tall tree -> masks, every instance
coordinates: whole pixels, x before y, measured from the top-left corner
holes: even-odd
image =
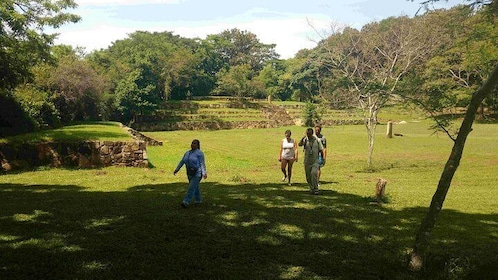
[[[22,111],[19,104],[11,97],[12,90],[18,85],[32,78],[31,67],[42,61],[51,60],[50,49],[56,34],[49,34],[44,31],[46,27],[57,28],[63,24],[70,22],[77,22],[80,18],[75,15],[63,12],[65,9],[74,8],[78,5],[72,0],[60,0],[56,1],[44,0],[2,0],[0,4],[0,103],[4,105],[11,104],[0,111],[0,124],[1,130],[16,133],[32,129],[33,126],[18,124],[22,118],[25,124],[29,123]]]
[[[440,43],[443,47],[441,52],[434,55],[424,67],[421,77],[424,82],[419,86],[423,91],[432,94],[417,94],[417,100],[423,101],[427,109],[437,112],[446,111],[455,106],[466,107],[472,95],[484,81],[491,71],[494,61],[498,61],[498,46],[495,42],[498,35],[498,23],[482,12],[476,13],[466,6],[460,6],[447,11],[441,11],[431,12],[428,16],[434,17],[439,16],[442,20],[444,28],[450,36],[446,35],[446,42]],[[481,105],[480,118],[484,118],[484,103],[489,106],[495,105],[490,95]],[[441,125],[446,119],[440,119]]]
[[[275,44],[264,44],[260,42],[256,35],[250,32],[234,29],[226,30],[218,34],[207,36],[204,44],[209,47],[211,54],[211,61],[215,63],[216,67],[214,70],[220,87],[213,92],[216,94],[222,94],[228,91],[225,86],[238,80],[234,85],[238,86],[231,95],[246,96],[250,96],[263,95],[260,88],[261,83],[255,79],[266,64],[279,58],[274,49]],[[252,90],[246,85],[252,85],[257,87]],[[222,77],[227,74],[231,77]],[[245,81],[240,80],[245,76]]]
[[[338,77],[334,87],[343,89],[350,94],[350,100],[355,100],[363,113],[367,132],[368,148],[367,167],[372,168],[372,162],[376,128],[378,121],[377,117],[379,112],[396,92],[402,79],[418,63],[427,58],[434,44],[434,38],[428,33],[421,32],[420,26],[426,24],[421,18],[411,19],[407,17],[387,18],[380,22],[371,23],[363,27],[361,31],[346,27],[341,33],[334,34],[320,43],[317,49],[320,53],[315,57],[332,72],[332,77]]]
[[[270,63],[268,63],[260,72],[257,78],[264,87],[266,97],[271,96],[272,99],[287,100],[291,98],[291,93],[288,82],[285,75],[287,66],[287,61],[281,60],[277,60]]]
[[[260,42],[256,35],[250,32],[236,29],[226,30],[218,34],[207,36],[206,43],[210,44],[214,53],[218,56],[220,63],[221,61],[220,69],[227,66],[229,67],[239,65],[248,64],[254,71],[259,72],[265,65],[267,61],[277,60],[278,56],[274,49],[276,44],[264,44]]]
[[[410,258],[409,267],[413,270],[420,270],[424,265],[424,257],[428,247],[432,231],[437,221],[439,214],[442,210],[445,199],[450,187],[454,175],[459,165],[465,146],[466,140],[472,129],[473,123],[476,117],[477,111],[484,99],[498,92],[498,62],[495,61],[490,64],[492,70],[480,88],[472,94],[472,96],[459,130],[452,149],[439,180],[437,189],[433,196],[427,213],[423,219],[417,232],[412,252],[410,254]],[[498,2],[495,0],[490,1],[477,1],[470,5],[484,5],[489,13],[489,20],[495,20],[498,15]]]
[[[74,0],[59,0],[55,1],[39,0],[5,0],[0,2],[0,89],[11,89],[31,75],[29,69],[40,61],[51,60],[50,47],[58,34],[49,34],[44,31],[46,27],[57,28],[68,22],[76,22],[80,20],[79,16],[63,12],[66,9],[78,7]]]

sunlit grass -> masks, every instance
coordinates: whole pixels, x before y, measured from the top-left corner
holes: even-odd
[[[496,262],[498,233],[498,190],[496,186],[498,170],[498,124],[476,124],[469,138],[460,164],[433,233],[427,270],[416,275],[406,270],[405,257],[413,241],[417,228],[426,212],[453,142],[443,135],[432,135],[427,121],[408,118],[405,124],[394,124],[395,132],[404,135],[390,139],[385,138],[385,125],[379,125],[374,152],[374,172],[365,172],[367,143],[364,126],[324,127],[323,132],[328,141],[328,159],[321,178],[322,195],[308,195],[301,155],[294,167],[293,186],[288,186],[280,182],[281,175],[278,159],[279,145],[286,129],[290,129],[297,140],[303,135],[305,128],[295,126],[266,129],[150,132],[145,134],[163,142],[163,146],[147,147],[151,168],[43,169],[0,175],[0,278],[7,279],[189,279],[460,279],[472,273],[479,273]],[[201,182],[204,203],[184,210],[179,205],[186,191],[186,180],[183,169],[176,177],[171,174],[193,139],[199,139],[207,161],[208,179]],[[76,135],[83,131],[87,136],[106,135],[105,140],[119,135],[122,129],[113,123],[69,128],[66,135]],[[389,202],[384,204],[371,203],[378,177],[386,179]]]
[[[69,125],[59,129],[44,130],[33,133],[26,134],[5,138],[0,138],[0,143],[5,142],[37,142],[46,141],[67,140],[71,141],[94,140],[99,140],[106,141],[104,140],[121,141],[130,141],[131,139],[130,135],[116,122],[97,122],[93,123],[89,123]]]

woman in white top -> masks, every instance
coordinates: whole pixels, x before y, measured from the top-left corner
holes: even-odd
[[[297,143],[291,137],[291,131],[286,129],[285,134],[285,138],[282,140],[280,148],[279,160],[281,163],[281,170],[284,175],[282,179],[282,182],[288,181],[288,185],[291,186],[292,169],[293,163],[298,161],[298,154]]]

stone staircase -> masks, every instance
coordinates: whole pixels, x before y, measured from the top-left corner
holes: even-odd
[[[270,121],[275,123],[277,127],[280,126],[288,126],[295,125],[295,121],[294,120],[287,112],[284,107],[268,104],[261,107],[261,110],[266,114],[266,118]]]
[[[163,110],[157,111],[154,115],[143,118],[144,122],[140,123],[134,123],[132,128],[141,131],[160,131],[183,130],[209,130],[232,129],[269,128],[283,126],[289,126],[295,124],[293,117],[288,114],[283,106],[278,106],[262,101],[245,101],[226,99],[228,100],[218,100],[212,103],[204,103],[186,102],[165,104]]]

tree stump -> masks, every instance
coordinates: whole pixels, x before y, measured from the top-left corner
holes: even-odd
[[[375,199],[379,202],[381,202],[383,199],[385,195],[385,189],[387,182],[388,181],[382,178],[379,178],[376,185],[375,190]]]
[[[387,125],[387,129],[386,136],[388,138],[393,138],[393,125],[392,121],[388,121]]]

